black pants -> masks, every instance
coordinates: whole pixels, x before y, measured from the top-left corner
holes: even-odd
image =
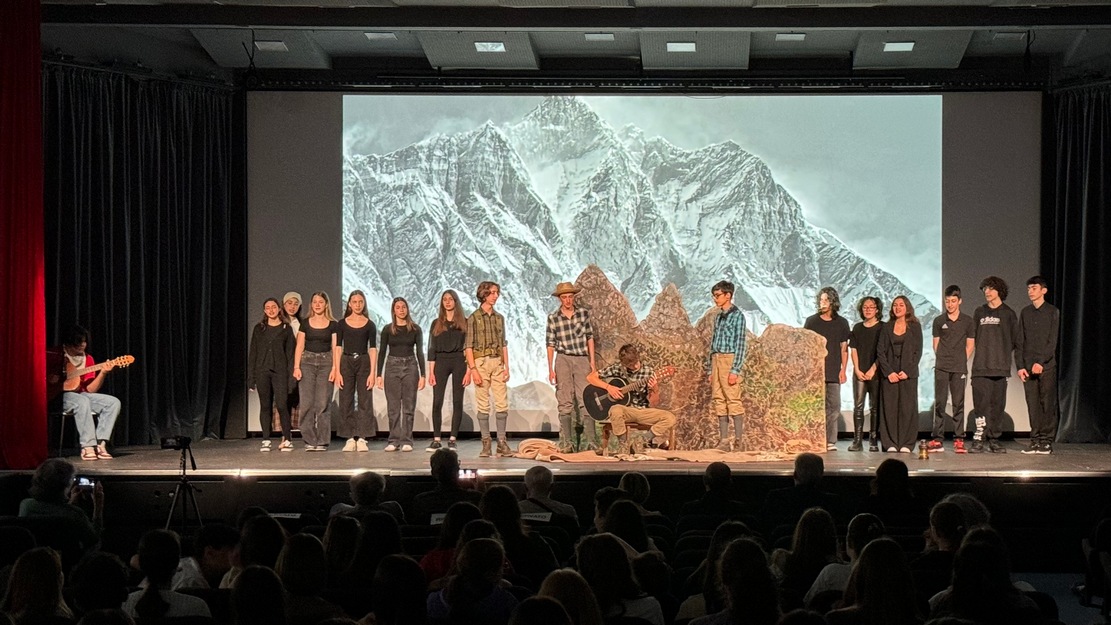
[[[948,372],[935,369],[935,400],[933,414],[933,438],[938,439],[943,438],[947,426],[951,426],[955,438],[963,438],[965,434],[965,419],[964,404],[967,374],[963,372]],[[945,412],[946,402],[951,395],[953,410],[952,416]]]
[[[463,380],[467,370],[466,360],[461,352],[457,357],[440,354],[435,362],[436,385],[433,387],[432,432],[433,437],[439,437],[442,429],[442,411],[446,391],[449,387],[447,377],[451,376],[452,403],[451,437],[457,437],[462,419],[464,391]]]
[[[288,396],[289,376],[288,372],[278,372],[270,371],[261,374],[256,381],[256,388],[258,393],[260,405],[260,422],[263,438],[268,439],[272,437],[272,410],[275,406],[280,418],[283,437],[288,440],[291,438],[291,420],[288,405]]]
[[[882,430],[881,437],[885,445],[899,449],[904,447],[913,449],[918,430],[917,425],[917,378],[911,378],[894,383],[884,380],[882,389],[883,409]]]
[[[1055,368],[1048,368],[1038,375],[1031,374],[1023,385],[1028,410],[1031,432],[1031,438],[1032,442],[1049,443],[1054,442],[1058,428],[1057,379]]]
[[[985,429],[984,436],[989,440],[998,440],[1002,433],[1003,419],[1006,403],[1007,378],[999,376],[987,377],[972,377],[972,385],[974,408],[977,414],[985,418]]]
[[[869,427],[868,431],[873,438],[878,434],[879,426],[878,416],[879,404],[880,377],[878,373],[870,380],[860,380],[854,374],[852,379],[854,403],[854,428],[857,423],[864,424],[864,409],[866,397],[869,408]]]
[[[372,392],[366,388],[371,367],[369,355],[365,353],[357,354],[343,353],[340,363],[343,386],[339,392],[340,419],[337,433],[342,438],[350,438],[354,437],[371,438],[377,435],[377,425],[374,418]]]

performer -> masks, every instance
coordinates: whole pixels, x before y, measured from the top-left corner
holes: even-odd
[[[588,383],[606,390],[613,399],[619,400],[625,397],[618,387],[609,384],[606,380],[620,378],[632,383],[648,380],[643,387],[630,393],[630,406],[618,404],[609,408],[608,419],[614,435],[618,437],[620,449],[629,450],[627,431],[627,424],[641,424],[650,426],[650,430],[653,435],[652,444],[658,447],[667,448],[670,434],[676,423],[676,416],[670,411],[651,407],[659,401],[658,385],[653,368],[642,364],[638,349],[633,344],[626,344],[619,349],[618,362],[599,370],[593,370],[587,376]],[[599,450],[600,454],[606,450]]]
[[[964,442],[965,432],[964,402],[969,359],[975,348],[975,326],[970,316],[961,312],[960,308],[962,301],[960,288],[956,285],[950,285],[944,291],[944,306],[946,314],[935,317],[932,327],[933,347],[936,356],[934,377],[935,385],[935,396],[932,439],[928,445],[929,452],[944,451],[944,435],[947,424],[951,424],[954,435],[953,447],[956,453],[966,453]],[[947,397],[951,397],[953,412],[951,417],[945,411]]]
[[[848,358],[848,342],[851,336],[848,322],[838,314],[840,303],[837,291],[832,287],[824,287],[819,292],[817,299],[818,313],[807,318],[803,327],[817,333],[825,338],[827,351],[824,368],[827,451],[836,451],[836,444],[840,415],[840,385],[846,381],[846,370]]]
[[[377,367],[376,327],[367,314],[365,296],[362,291],[356,290],[349,295],[344,317],[337,325],[337,349],[339,353],[340,373],[336,381],[339,388],[340,423],[338,429],[339,436],[347,439],[343,452],[369,452],[367,440],[377,434],[377,429],[373,409],[372,390],[375,384]]]
[[[271,452],[272,416],[274,409],[279,413],[282,434],[282,438],[278,447],[280,451],[292,451],[291,424],[287,401],[293,371],[295,340],[289,329],[288,317],[276,298],[268,298],[264,303],[264,316],[253,329],[248,356],[248,388],[257,391],[260,405],[259,419],[263,438],[260,451]]]
[[[1031,304],[1021,310],[1016,338],[1016,354],[1019,377],[1023,384],[1031,428],[1031,442],[1029,448],[1023,450],[1023,454],[1051,454],[1058,426],[1057,391],[1057,377],[1055,351],[1058,339],[1059,323],[1059,309],[1045,301],[1045,296],[1048,291],[1046,279],[1041,276],[1033,276],[1027,282],[1027,291]]]
[[[476,387],[475,396],[482,441],[482,448],[478,457],[491,457],[491,432],[489,424],[490,394],[493,395],[498,440],[496,450],[497,456],[509,456],[514,455],[508,444],[506,431],[508,416],[507,383],[510,376],[509,359],[506,338],[504,317],[493,308],[500,296],[500,285],[491,281],[483,281],[478,285],[476,297],[481,306],[469,317],[465,349],[466,358],[471,377]]]
[[[1003,416],[1006,403],[1007,381],[1011,371],[1013,354],[1016,348],[1015,338],[1018,322],[1014,311],[1004,303],[1008,293],[1008,286],[1004,280],[996,276],[989,276],[982,281],[980,287],[986,302],[977,308],[972,316],[975,327],[975,350],[971,371],[974,408],[977,414],[977,429],[970,452],[975,453],[983,452],[985,436],[990,451],[994,453],[1006,453],[1006,449],[999,441],[1002,431]]]
[[[432,322],[428,353],[428,384],[433,386],[433,403],[432,412],[433,440],[425,450],[432,453],[441,448],[442,411],[446,390],[451,386],[453,402],[450,434],[448,449],[457,450],[456,442],[463,414],[464,389],[470,382],[470,373],[467,367],[464,349],[466,339],[467,321],[458,296],[454,290],[448,289],[443,292],[437,318]]]
[[[560,300],[560,308],[548,315],[546,333],[547,358],[550,383],[556,386],[557,409],[560,425],[559,452],[579,451],[573,443],[573,413],[576,400],[580,401],[581,425],[586,436],[585,449],[598,449],[598,436],[595,421],[581,409],[581,396],[587,385],[587,375],[595,369],[595,345],[589,311],[574,304],[576,296],[581,290],[569,282],[560,282],[552,294]]]
[[[308,452],[326,451],[331,438],[331,425],[326,409],[333,392],[333,383],[339,375],[339,364],[336,352],[338,325],[334,317],[327,294],[321,290],[312,294],[310,301],[310,315],[300,323],[294,361],[294,377],[298,380],[302,411],[300,429]]]
[[[382,329],[377,367],[379,372],[376,385],[385,390],[390,433],[387,446],[383,450],[389,452],[398,451],[409,452],[413,450],[413,430],[417,392],[425,387],[425,366],[422,330],[410,317],[407,300],[396,296],[391,303],[392,322]]]
[[[720,439],[717,449],[728,452],[734,449],[740,450],[742,445],[744,408],[741,396],[740,374],[742,370],[746,346],[746,327],[744,315],[733,303],[734,286],[732,282],[721,280],[712,287],[711,292],[715,306],[720,310],[715,317],[710,350],[705,363],[705,372],[709,377],[711,387],[713,410],[719,421]],[[731,419],[734,427],[734,438],[730,439],[729,430]]]
[[[864,409],[866,398],[869,408],[869,451],[879,451],[879,400],[880,378],[877,374],[876,355],[879,335],[884,325],[882,318],[882,304],[880,298],[873,296],[865,296],[858,302],[857,309],[862,321],[855,324],[851,330],[849,343],[853,369],[853,387],[854,407],[853,416],[854,438],[848,451],[863,451],[862,441],[864,421]]]
[[[101,371],[81,376],[77,390],[64,392],[62,398],[64,411],[73,413],[81,448],[81,459],[88,461],[113,459],[106,448],[121,408],[121,403],[116,397],[98,392],[114,365],[107,361]],[[68,331],[63,341],[62,350],[68,363],[76,368],[93,367],[97,363],[86,351],[89,340],[89,331],[78,325],[74,325]],[[94,423],[94,413],[97,417]]]
[[[282,300],[284,310],[286,314],[295,344],[300,329],[302,304],[301,295],[297,292],[291,291],[286,293]],[[287,402],[290,415],[291,426],[295,429],[299,429],[300,421],[298,383],[296,379],[291,379]]]
[[[922,350],[923,335],[921,325],[915,316],[913,306],[905,296],[900,295],[893,300],[890,312],[890,320],[883,328],[879,335],[876,359],[879,371],[884,379],[881,393],[883,404],[883,415],[881,420],[882,438],[889,452],[910,453],[917,435],[917,380]]]

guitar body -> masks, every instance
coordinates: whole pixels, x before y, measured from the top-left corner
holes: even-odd
[[[80,368],[75,366],[67,359],[66,364],[66,372],[64,380],[62,382],[62,390],[69,392],[77,391],[81,386],[82,381],[81,374],[75,373]]]
[[[70,392],[80,391],[82,384],[82,376],[103,370],[110,364],[114,367],[120,368],[129,366],[136,359],[130,355],[124,355],[111,360],[85,367],[76,367],[65,358],[64,372],[59,369],[57,374],[47,374],[48,401],[63,391]]]
[[[603,387],[588,385],[583,392],[583,404],[590,417],[596,421],[607,421],[610,408],[616,405],[629,405],[631,400],[630,394],[626,393],[621,400],[614,400]],[[610,385],[622,388],[626,386],[627,382],[620,378],[613,378],[605,381]]]

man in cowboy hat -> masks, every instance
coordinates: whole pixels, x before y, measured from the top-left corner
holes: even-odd
[[[559,450],[563,452],[577,451],[573,443],[572,426],[575,401],[580,398],[587,385],[587,375],[595,369],[595,346],[589,312],[585,309],[575,305],[575,297],[582,290],[569,282],[560,282],[551,295],[560,299],[560,308],[550,314],[547,320],[546,340],[549,382],[555,386],[560,427]],[[597,448],[597,433],[594,421],[580,410],[587,449]]]

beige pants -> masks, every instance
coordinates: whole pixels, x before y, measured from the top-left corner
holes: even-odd
[[[493,393],[495,412],[502,413],[508,411],[507,388],[504,367],[500,357],[481,357],[475,359],[475,366],[484,382],[481,386],[476,384],[475,395],[477,411],[480,415],[488,415],[490,407],[490,394]]]
[[[677,421],[676,417],[672,412],[654,408],[644,408],[620,405],[615,405],[609,409],[608,420],[612,427],[613,434],[620,437],[625,435],[627,431],[627,424],[638,424],[650,426],[650,430],[655,437],[668,438]]]
[[[729,385],[728,378],[735,358],[735,354],[714,353],[712,357],[711,366],[711,381],[712,403],[714,414],[719,417],[744,415],[744,407],[741,397],[741,387],[740,380],[734,385]]]

